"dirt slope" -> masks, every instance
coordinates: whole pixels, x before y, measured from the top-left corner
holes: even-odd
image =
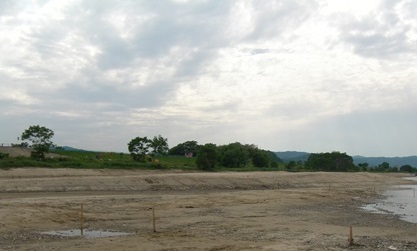
[[[394,216],[372,214],[361,210],[360,206],[372,201],[388,186],[409,183],[396,174],[350,173],[298,173],[276,172],[228,173],[187,173],[176,171],[136,171],[23,168],[0,171],[0,250],[73,250],[77,251],[98,250],[140,250],[163,251],[186,250],[209,251],[232,250],[307,250],[311,251],[332,250],[417,250],[416,233],[416,224],[404,222]],[[130,236],[89,239],[80,237],[58,237],[43,235],[42,231],[59,230],[74,230],[80,227],[80,204],[84,207],[84,228],[91,230],[107,230],[128,232]],[[354,227],[355,246],[349,246],[347,241],[350,224]],[[156,232],[153,232],[151,207],[156,208]]]
[[[44,168],[21,168],[4,171],[0,171],[0,191],[7,192],[85,191],[153,191],[158,190],[162,191],[229,190],[277,189],[292,188],[317,188],[327,186],[351,188],[367,186],[372,187],[384,186],[396,183],[401,174],[385,175],[369,173],[326,173],[322,172],[302,173],[277,172],[207,173],[194,172],[186,173],[179,171],[153,171],[105,170],[50,169]]]
[[[28,148],[14,147],[3,146],[0,146],[0,152],[3,153],[9,154],[9,157],[15,157],[22,156],[29,157],[31,152],[32,151]]]
[[[18,156],[28,157],[31,155],[31,151],[33,151],[29,148],[18,147],[0,146],[0,153],[4,153],[9,154],[9,157],[20,157]],[[45,156],[50,157],[58,157],[61,155],[50,153],[49,153]]]

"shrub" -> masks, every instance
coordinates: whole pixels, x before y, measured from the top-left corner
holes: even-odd
[[[199,169],[206,170],[214,170],[215,167],[217,163],[218,158],[218,154],[216,145],[214,144],[205,144],[199,148],[199,150],[197,154],[196,162]]]
[[[5,159],[9,157],[9,154],[7,153],[0,153],[0,159]]]

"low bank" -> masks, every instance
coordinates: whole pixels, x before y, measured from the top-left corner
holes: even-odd
[[[242,173],[228,172],[213,173],[199,172],[167,171],[125,170],[97,170],[34,168],[16,168],[18,169],[0,170],[0,193],[15,192],[55,192],[78,191],[158,191],[217,190],[244,190],[267,189],[310,188],[330,187],[361,188],[367,187],[382,188],[399,184],[414,184],[414,182],[402,179],[408,174],[378,173],[367,173],[363,172],[353,173],[305,172],[300,173],[280,172],[246,172]]]

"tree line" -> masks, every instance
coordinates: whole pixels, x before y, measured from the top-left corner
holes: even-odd
[[[160,134],[151,140],[146,137],[137,137],[131,140],[128,144],[128,149],[131,155],[134,160],[143,162],[152,161],[152,158],[161,155],[176,155],[190,157],[196,157],[196,163],[198,167],[203,170],[213,170],[217,167],[240,168],[248,165],[252,165],[255,167],[277,167],[279,162],[282,162],[274,152],[261,149],[254,145],[245,145],[238,142],[218,146],[214,144],[210,143],[203,145],[199,145],[197,141],[194,140],[181,143],[169,149],[168,147],[167,138],[163,138]]]
[[[219,145],[211,144],[199,145],[197,141],[193,140],[181,143],[175,146],[170,149],[168,145],[168,139],[159,135],[151,138],[138,136],[130,140],[127,145],[128,150],[133,160],[141,162],[152,162],[157,156],[166,155],[180,155],[190,157],[196,157],[196,163],[199,169],[206,170],[212,170],[218,167],[238,168],[247,166],[262,167],[278,167],[278,163],[281,161],[275,153],[261,149],[254,145],[244,144],[237,142],[225,145]],[[32,147],[31,157],[37,159],[44,159],[46,155],[54,145],[52,139],[54,132],[50,129],[43,126],[36,125],[31,126],[22,133],[21,140],[24,141],[21,146]]]
[[[158,135],[151,138],[146,137],[135,137],[127,144],[129,153],[134,161],[145,162],[153,162],[158,156],[169,155],[174,155],[190,157],[195,157],[198,169],[210,171],[220,167],[233,168],[252,167],[277,167],[282,161],[274,152],[262,149],[253,144],[244,144],[237,142],[224,145],[218,145],[211,143],[201,145],[195,140],[186,141],[171,148],[168,145],[168,139]],[[292,161],[285,164],[286,171],[325,171],[346,172],[351,171],[408,172],[417,172],[416,168],[409,165],[404,165],[399,168],[395,167],[391,167],[385,162],[377,167],[369,167],[367,163],[363,163],[356,165],[353,162],[353,158],[345,153],[335,151],[324,153],[312,153],[304,163]],[[52,141],[54,134],[52,130],[43,126],[36,125],[31,126],[22,133],[21,138],[22,142],[20,146],[32,148],[31,157],[37,159],[44,159],[46,154],[55,146]],[[7,155],[1,154],[0,159],[7,158]]]
[[[235,168],[244,167],[248,165],[252,165],[255,167],[278,167],[278,163],[282,161],[276,154],[270,151],[258,148],[258,147],[252,144],[242,144],[238,142],[230,143],[231,144],[217,146],[217,145],[210,143],[199,146],[197,153],[196,162],[198,167],[203,170],[214,170],[218,166],[222,167]]]
[[[314,153],[310,154],[308,158],[305,162],[292,160],[285,164],[285,169],[288,171],[313,171],[348,172],[366,171],[375,172],[402,172],[417,173],[417,168],[413,167],[410,165],[403,165],[399,167],[394,166],[390,166],[389,162],[384,162],[376,166],[371,166],[367,163],[360,163],[356,166],[353,162],[353,158],[345,153],[334,151],[335,152],[318,153]]]

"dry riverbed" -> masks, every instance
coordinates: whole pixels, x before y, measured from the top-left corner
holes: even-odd
[[[163,250],[167,251],[182,250],[335,250],[417,250],[417,225],[399,220],[397,216],[368,213],[359,207],[372,201],[389,186],[414,183],[403,179],[397,174],[347,173],[297,173],[275,172],[225,173],[209,173],[169,171],[86,170],[66,169],[23,168],[19,169],[0,170],[0,250]],[[43,234],[49,231],[75,231],[80,228],[80,207],[83,203],[85,231],[106,231],[126,233],[130,235],[93,238],[74,236],[70,237]],[[348,245],[349,228],[352,224],[354,245]],[[151,208],[155,208],[155,233],[153,229]]]

